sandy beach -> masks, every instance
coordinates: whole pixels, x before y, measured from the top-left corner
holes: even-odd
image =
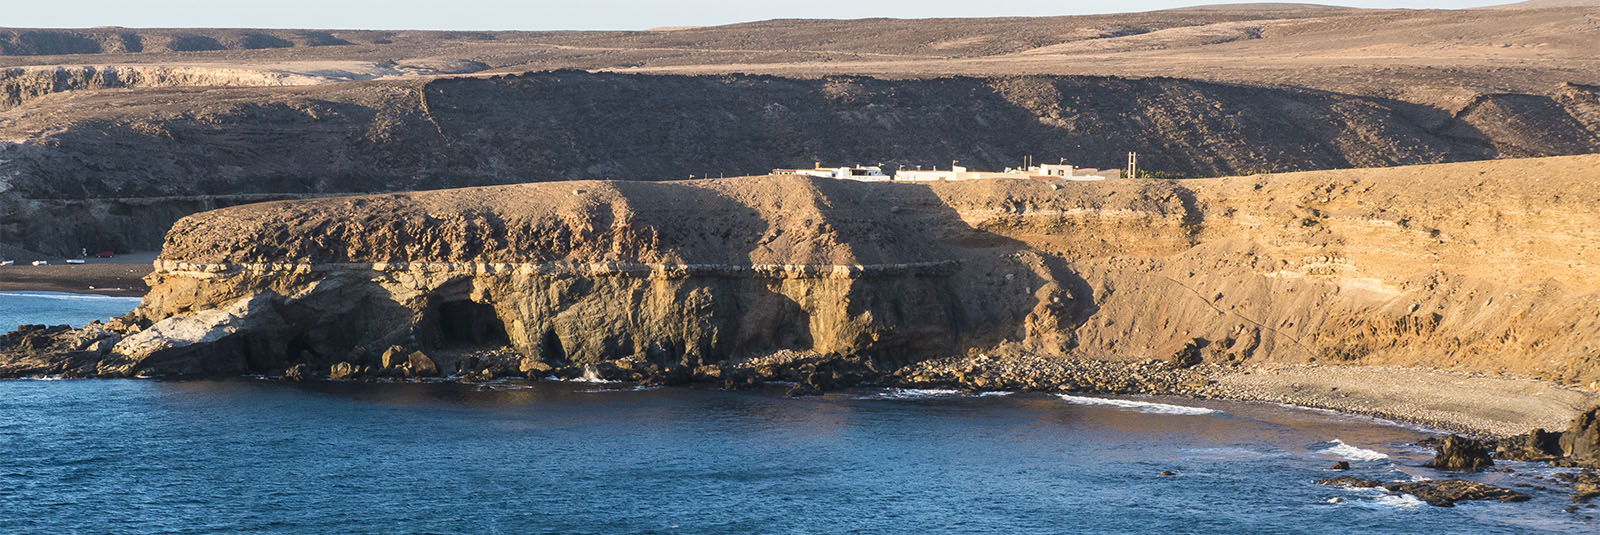
[[[157,253],[144,252],[118,256],[108,259],[88,258],[84,264],[67,264],[64,259],[48,259],[49,265],[37,266],[29,265],[20,260],[14,265],[0,266],[0,291],[45,291],[98,294],[112,296],[143,296],[149,289],[142,279],[152,271],[152,263]]]

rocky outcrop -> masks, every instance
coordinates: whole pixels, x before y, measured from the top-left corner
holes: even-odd
[[[1600,467],[1600,407],[1596,407],[1578,416],[1572,423],[1569,429],[1562,433],[1559,443],[1561,453],[1577,462],[1591,466]]]
[[[1476,471],[1494,465],[1493,461],[1490,457],[1488,447],[1482,442],[1457,435],[1451,435],[1440,441],[1436,448],[1436,455],[1426,466],[1442,470],[1461,471]]]
[[[111,89],[182,87],[190,86],[272,86],[305,85],[329,82],[327,77],[289,72],[218,67],[162,66],[45,66],[0,69],[0,111],[12,108],[51,94],[72,91]]]
[[[1396,494],[1412,495],[1430,505],[1441,507],[1453,507],[1459,501],[1482,501],[1519,502],[1531,500],[1531,496],[1515,491],[1480,482],[1457,480],[1396,481],[1387,484],[1380,481],[1348,476],[1339,476],[1318,481],[1320,485],[1348,488],[1382,488]]]
[[[1388,490],[1413,495],[1430,505],[1442,507],[1452,507],[1459,501],[1474,501],[1523,502],[1531,499],[1530,495],[1484,483],[1461,480],[1426,480],[1410,482],[1395,482],[1383,486]]]
[[[1600,364],[1593,359],[1600,278],[1571,266],[1599,262],[1600,251],[1569,244],[1590,242],[1600,223],[1593,211],[1596,156],[1182,181],[1119,180],[1071,184],[1008,180],[926,184],[878,184],[778,176],[679,182],[573,182],[252,204],[191,216],[174,225],[141,308],[104,334],[120,336],[82,375],[280,373],[295,366],[342,377],[399,375],[396,364],[421,350],[439,374],[595,376],[636,380],[746,382],[752,377],[794,381],[820,391],[876,381],[910,385],[1154,393],[1206,392],[1205,370],[1252,364],[1429,366],[1587,384],[1600,379]],[[32,356],[0,359],[5,374],[55,372]]]
[[[1548,431],[1537,429],[1524,434],[1504,438],[1496,443],[1496,455],[1502,458],[1522,461],[1549,462],[1556,465],[1600,468],[1600,423],[1600,406],[1578,413],[1565,431]]]

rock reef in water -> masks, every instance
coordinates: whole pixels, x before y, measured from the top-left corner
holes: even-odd
[[[1441,507],[1452,507],[1459,501],[1484,501],[1517,502],[1527,501],[1531,499],[1530,495],[1484,483],[1461,480],[1443,480],[1397,481],[1389,483],[1350,476],[1339,476],[1318,481],[1320,485],[1348,488],[1382,488],[1392,493],[1412,495],[1430,505]]]
[[[1558,158],[1177,181],[1122,180],[1059,185],[1007,180],[925,184],[872,184],[781,176],[674,182],[567,182],[254,204],[202,213],[182,220],[169,233],[144,303],[128,317],[75,332],[0,342],[0,375],[59,374],[79,376],[278,374],[302,364],[316,376],[399,372],[382,362],[386,347],[422,352],[440,374],[519,375],[594,373],[608,378],[745,383],[750,375],[799,381],[826,390],[890,376],[911,384],[1044,388],[1034,372],[968,361],[965,372],[936,363],[979,355],[1027,355],[1047,369],[1058,356],[1122,364],[1108,381],[1186,383],[1186,367],[1271,363],[1428,366],[1584,383],[1600,379],[1593,348],[1600,335],[1600,275],[1574,266],[1600,263],[1600,236],[1600,215],[1594,212],[1600,156]]]

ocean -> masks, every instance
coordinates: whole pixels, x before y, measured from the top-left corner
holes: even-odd
[[[1525,488],[1534,501],[1510,504],[1471,502],[1444,509],[1373,490],[1349,490],[1315,485],[1338,459],[1351,462],[1351,475],[1388,480],[1447,477],[1421,465],[1431,453],[1411,444],[1431,431],[1360,417],[1264,404],[1146,397],[1072,396],[868,388],[801,399],[784,398],[782,386],[739,393],[697,388],[639,388],[629,384],[507,380],[481,385],[453,383],[288,383],[246,377],[224,380],[0,380],[0,533],[35,533],[1332,533],[1594,533],[1597,524],[1565,512],[1566,492]],[[96,299],[49,300],[50,321],[17,316],[18,310],[39,310],[38,297],[0,294],[0,321],[14,323],[72,323],[121,312]],[[1509,486],[1531,478],[1488,472],[1467,477]],[[1520,473],[1539,474],[1555,469],[1510,462]]]

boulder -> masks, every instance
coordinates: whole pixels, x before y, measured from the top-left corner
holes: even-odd
[[[333,380],[345,380],[357,378],[358,372],[356,367],[350,363],[341,361],[333,365],[330,369],[329,378]]]
[[[1567,431],[1562,434],[1559,443],[1561,453],[1573,461],[1581,465],[1594,466],[1600,465],[1600,407],[1595,407],[1577,416],[1573,421]]]
[[[1330,470],[1341,471],[1350,469],[1350,465],[1348,461],[1341,460],[1336,462],[1330,468]]]
[[[434,361],[421,351],[413,351],[406,356],[406,360],[403,369],[406,376],[413,377],[431,377],[439,375],[439,371],[437,366]]]
[[[1442,470],[1463,471],[1475,471],[1493,465],[1488,448],[1483,442],[1451,434],[1437,445],[1435,458],[1427,463],[1426,466]]]
[[[380,367],[386,370],[392,370],[403,367],[408,361],[409,357],[409,353],[403,346],[394,345],[386,349],[382,354],[380,358]]]
[[[310,366],[304,363],[299,363],[285,370],[283,375],[283,379],[289,381],[304,381],[310,374]]]
[[[543,377],[549,375],[554,368],[549,364],[540,359],[528,357],[520,358],[519,371],[525,375],[531,377]]]

